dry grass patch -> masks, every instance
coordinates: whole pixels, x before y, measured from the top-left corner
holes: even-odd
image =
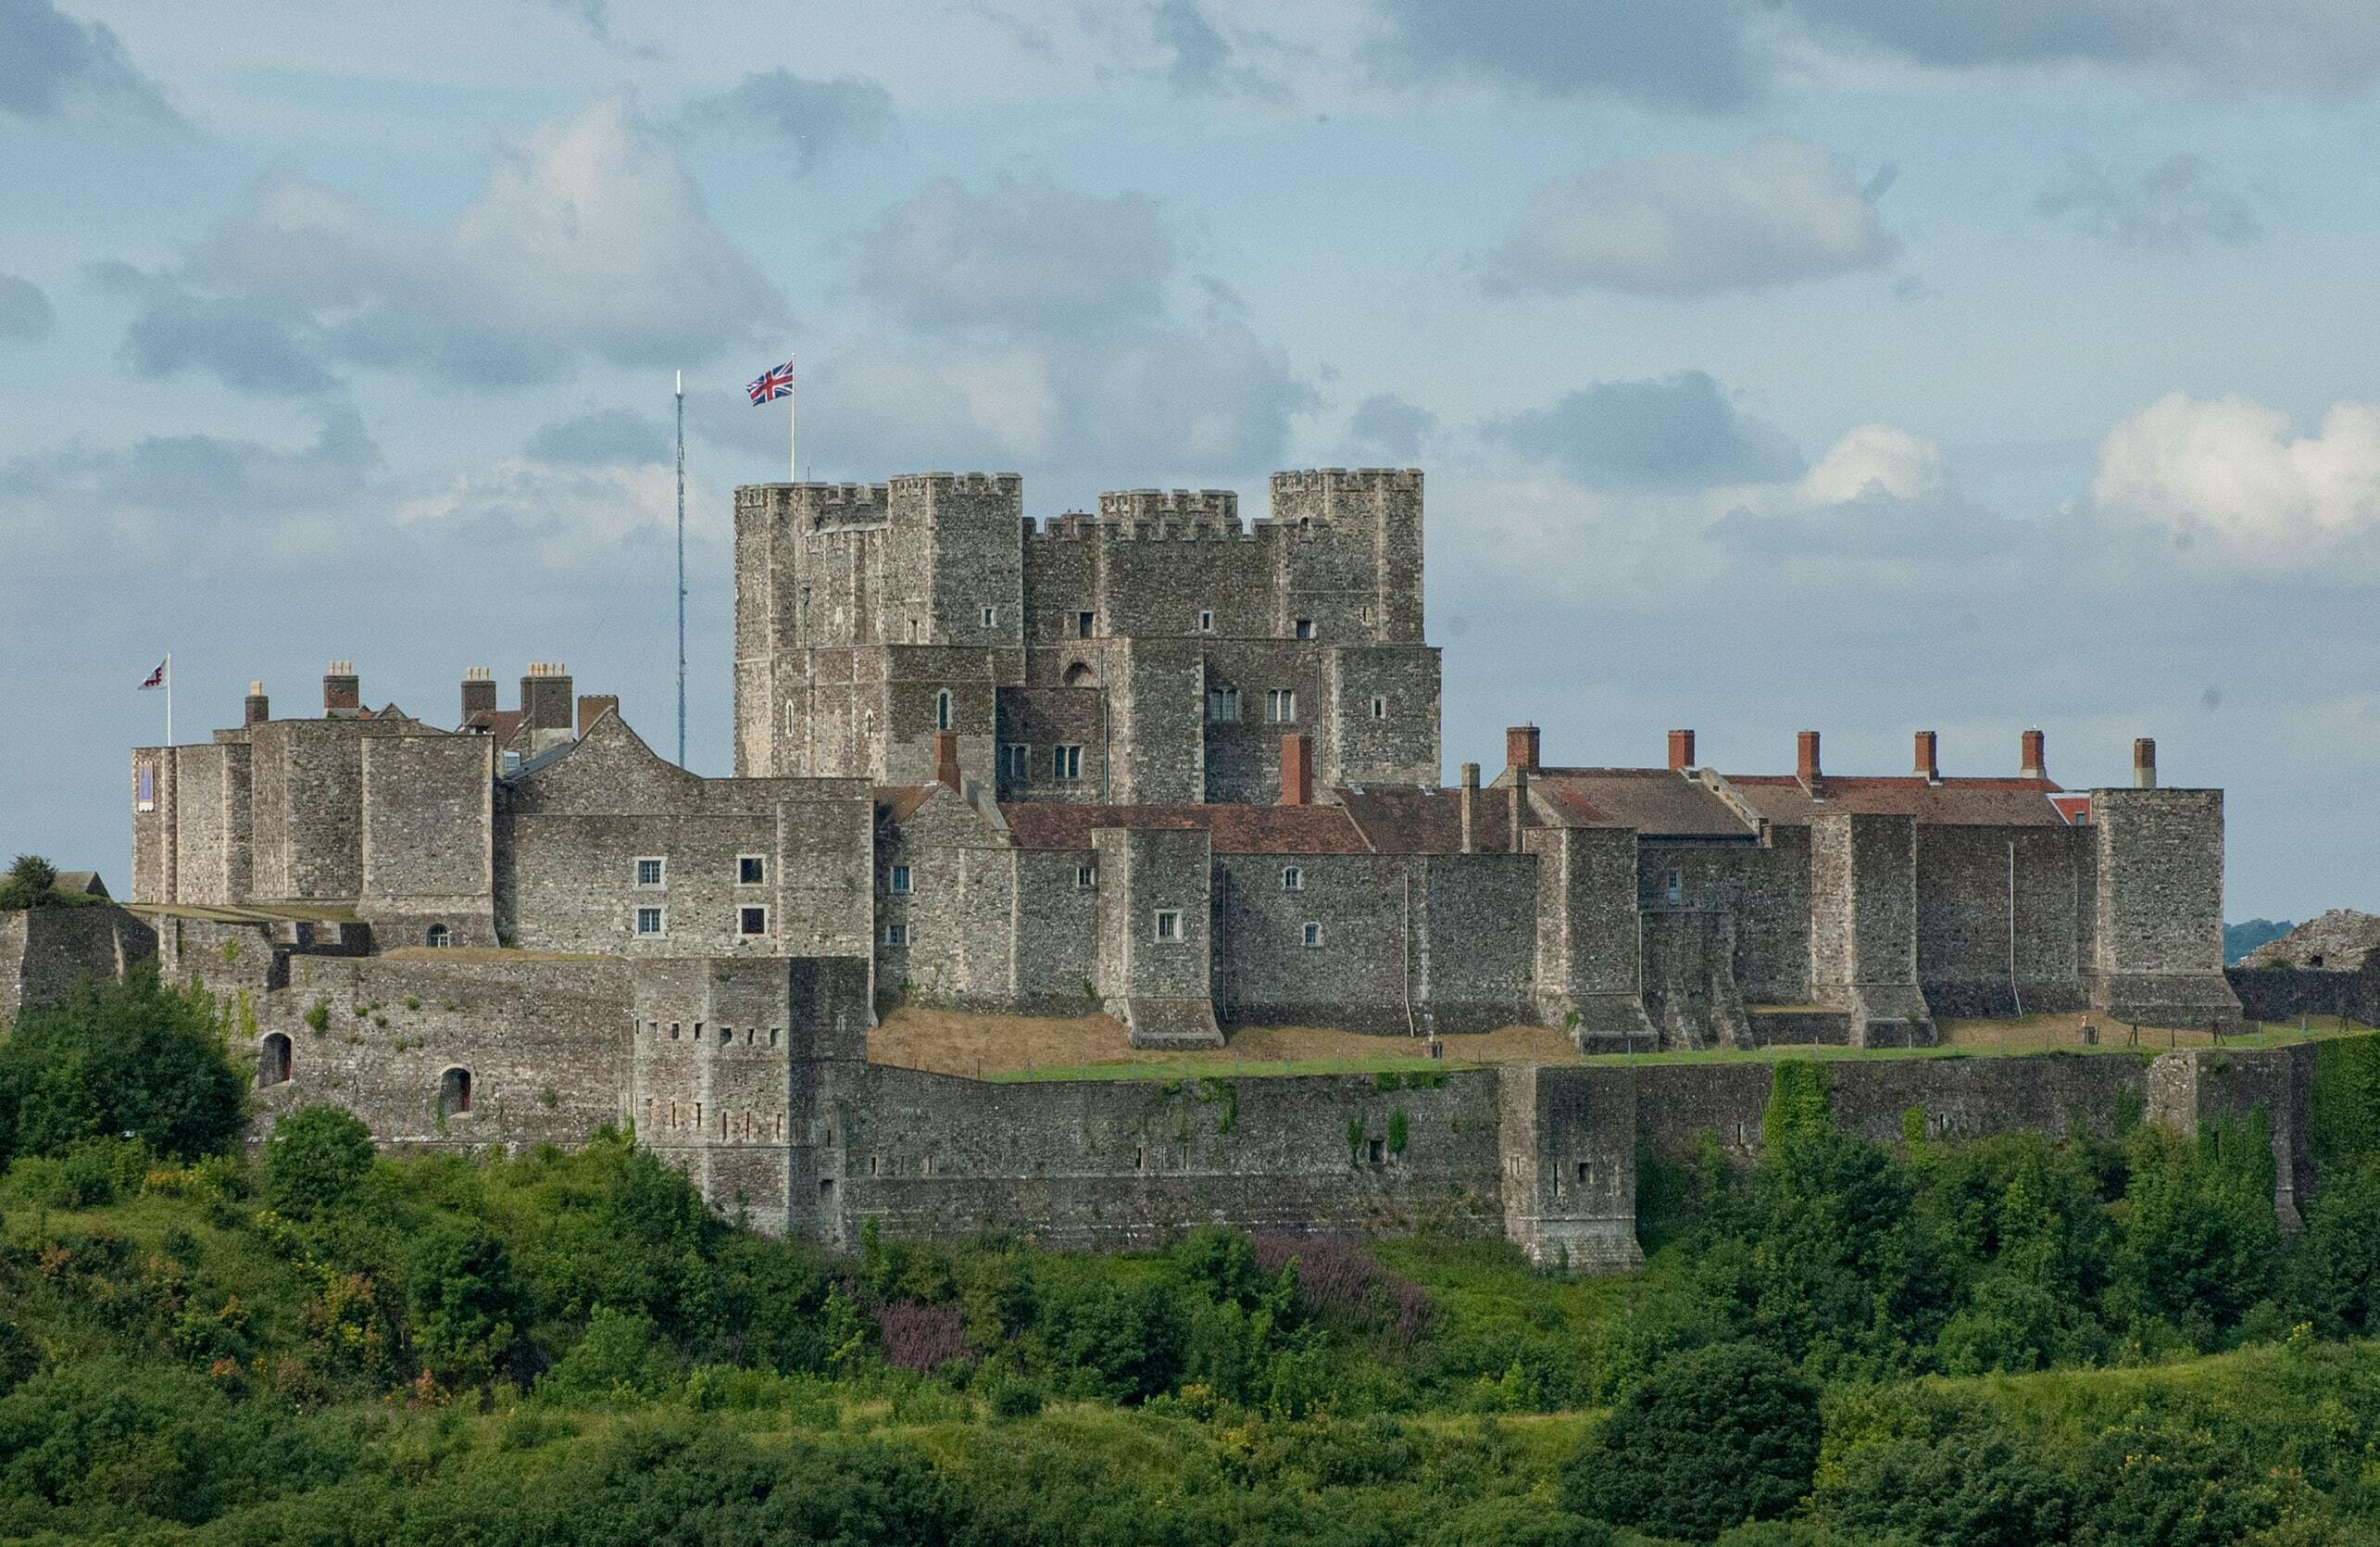
[[[1427,1042],[1405,1037],[1366,1035],[1321,1026],[1248,1026],[1230,1032],[1224,1049],[1134,1052],[1121,1023],[1105,1013],[1071,1017],[1034,1017],[962,1012],[904,1006],[890,1012],[869,1036],[871,1063],[972,1077],[1068,1069],[1125,1073],[1173,1068],[1261,1071],[1262,1066],[1286,1064],[1298,1073],[1339,1063],[1369,1069],[1383,1063],[1427,1058]],[[1581,1058],[1563,1031],[1544,1026],[1513,1025],[1481,1034],[1443,1037],[1444,1059],[1449,1064],[1504,1063],[1577,1063]]]

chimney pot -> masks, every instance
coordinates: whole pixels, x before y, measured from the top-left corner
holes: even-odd
[[[251,726],[268,722],[270,718],[269,702],[261,681],[252,681],[244,701],[244,724]]]
[[[1930,730],[1915,732],[1914,744],[1914,774],[1929,783],[1939,782],[1937,734]]]
[[[1814,796],[1818,795],[1823,782],[1820,733],[1815,730],[1805,730],[1797,734],[1798,777],[1808,792]]]
[[[2156,744],[2153,738],[2143,737],[2136,739],[2134,746],[2134,772],[2136,787],[2146,789],[2157,788]]]
[[[482,667],[466,668],[460,689],[460,704],[463,722],[467,723],[477,714],[482,712],[493,714],[497,709],[497,692],[489,669]]]
[[[1540,730],[1533,723],[1507,728],[1507,768],[1536,774],[1540,769]]]
[[[1696,733],[1691,729],[1672,729],[1668,734],[1668,765],[1671,771],[1684,773],[1696,767]]]
[[[2023,731],[2021,742],[2022,761],[2021,774],[2024,778],[2046,779],[2046,738],[2041,731],[2036,728]]]
[[[1314,803],[1314,780],[1312,742],[1306,735],[1284,735],[1282,745],[1279,803],[1284,806],[1308,805]]]
[[[351,660],[332,660],[323,679],[324,710],[329,711],[356,711],[360,709],[360,682]]]

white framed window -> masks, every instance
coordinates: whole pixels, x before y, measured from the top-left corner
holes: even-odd
[[[425,933],[425,945],[432,949],[450,949],[452,942],[452,936],[449,927],[441,922],[430,925]]]
[[[1307,922],[1302,926],[1302,945],[1309,949],[1320,949],[1323,943],[1322,924],[1315,922]]]
[[[768,934],[768,912],[765,906],[743,906],[738,909],[738,934],[743,937],[762,937]]]
[[[1301,867],[1292,865],[1283,867],[1281,874],[1281,887],[1285,891],[1299,891],[1303,889],[1303,874]]]
[[[1202,609],[1197,613],[1196,631],[1201,634],[1212,634],[1214,630],[1214,613],[1211,610]]]
[[[666,861],[659,857],[640,857],[634,861],[635,886],[642,888],[662,887],[666,885]]]
[[[504,772],[508,774],[517,774],[521,766],[520,754],[515,750],[506,750],[503,754]]]
[[[1387,717],[1387,699],[1382,696],[1373,696],[1371,700],[1371,717],[1376,721],[1384,721]]]
[[[1295,637],[1301,639],[1311,639],[1315,637],[1315,622],[1309,618],[1301,618],[1295,621],[1294,629]]]
[[[156,770],[153,764],[144,763],[138,766],[136,773],[136,809],[143,812],[154,811],[157,804],[157,791]]]
[[[1153,938],[1159,942],[1174,943],[1183,940],[1181,914],[1178,910],[1157,910],[1154,914]]]
[[[635,935],[645,937],[657,937],[666,935],[665,909],[656,906],[636,908],[634,918]]]
[[[1091,890],[1096,888],[1097,873],[1095,864],[1081,864],[1076,867],[1075,883],[1078,890]]]
[[[996,607],[985,606],[981,609],[981,625],[987,628],[995,626],[996,623],[997,613]]]
[[[935,714],[935,730],[940,731],[952,730],[952,696],[946,689],[937,693]]]
[[[893,923],[884,926],[884,944],[889,947],[901,948],[908,945],[908,926],[904,923]]]
[[[907,895],[912,891],[912,878],[911,868],[905,864],[896,864],[890,868],[888,887],[890,892],[896,895]]]
[[[1665,873],[1664,887],[1667,902],[1672,906],[1681,905],[1683,900],[1683,877],[1680,870],[1671,869]]]
[[[1076,613],[1076,637],[1081,638],[1093,638],[1096,613],[1089,610],[1083,610]]]
[[[783,712],[784,733],[789,736],[796,733],[795,702],[789,699],[783,704]]]
[[[1003,744],[999,749],[998,777],[1016,784],[1026,782],[1029,775],[1029,744]]]
[[[1266,719],[1274,723],[1292,723],[1296,719],[1296,695],[1294,690],[1283,688],[1266,689]]]
[[[1239,692],[1235,687],[1225,686],[1209,689],[1208,696],[1208,716],[1210,722],[1219,723],[1236,723],[1240,718]]]
[[[1082,748],[1078,745],[1060,745],[1053,748],[1052,777],[1060,782],[1079,781],[1081,777],[1081,759]]]
[[[766,871],[765,856],[756,855],[740,855],[737,861],[737,882],[743,886],[756,886],[765,884]]]

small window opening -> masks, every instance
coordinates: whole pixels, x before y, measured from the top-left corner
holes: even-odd
[[[1578,1161],[1575,1165],[1575,1179],[1581,1183],[1590,1182],[1592,1176],[1592,1163],[1587,1161]]]
[[[1677,906],[1683,903],[1683,879],[1681,871],[1672,869],[1665,873],[1664,885],[1666,899],[1669,905]]]
[[[1053,778],[1059,782],[1072,782],[1081,780],[1081,745],[1062,745],[1053,748]]]
[[[472,1101],[471,1076],[468,1069],[447,1068],[442,1075],[438,1099],[438,1113],[441,1119],[470,1113]]]
[[[1145,1146],[1135,1146],[1134,1158],[1135,1170],[1145,1170]]]
[[[155,811],[157,802],[156,769],[154,765],[144,763],[138,766],[136,782],[137,795],[137,811],[144,812]]]
[[[1303,878],[1302,868],[1292,865],[1284,867],[1281,873],[1281,886],[1284,891],[1297,891],[1303,889]]]
[[[765,907],[748,906],[738,909],[738,933],[744,937],[760,937],[768,934],[767,911]]]
[[[259,1057],[258,1082],[259,1086],[270,1086],[287,1081],[291,1076],[293,1054],[291,1038],[284,1034],[271,1033],[264,1038]]]
[[[988,628],[995,626],[996,620],[996,609],[992,606],[985,606],[981,609],[981,619],[982,626]]]
[[[1076,866],[1076,886],[1079,890],[1091,890],[1096,888],[1096,869],[1095,865],[1084,864]]]
[[[1371,700],[1371,717],[1377,721],[1384,721],[1387,717],[1387,699],[1382,696],[1374,696]]]
[[[888,947],[906,947],[908,942],[908,931],[906,924],[890,924],[885,926],[884,942]]]
[[[1315,624],[1313,620],[1309,618],[1296,619],[1295,624],[1295,636],[1299,639],[1312,639],[1315,635]]]
[[[1319,949],[1322,944],[1322,930],[1319,923],[1309,922],[1303,925],[1302,934],[1303,945],[1309,949]]]
[[[1378,1138],[1371,1138],[1366,1141],[1367,1157],[1370,1163],[1377,1165],[1384,1163],[1384,1140]]]
[[[1090,638],[1094,636],[1094,627],[1096,615],[1093,611],[1084,610],[1076,614],[1076,636],[1080,638]]]
[[[635,933],[641,937],[658,937],[665,934],[663,910],[657,907],[642,907],[635,911]]]
[[[1214,612],[1210,610],[1200,610],[1197,614],[1197,632],[1204,634],[1210,634],[1214,632]]]
[[[425,944],[432,949],[445,949],[449,947],[451,943],[450,928],[443,924],[432,924],[425,933]]]
[[[1155,912],[1154,924],[1154,938],[1159,941],[1179,941],[1182,937],[1180,912],[1175,910],[1159,910]]]
[[[895,864],[890,871],[889,889],[893,894],[903,895],[910,893],[912,888],[910,866],[903,864]]]
[[[636,859],[634,868],[635,885],[640,887],[658,887],[665,885],[665,860],[657,856]]]
[[[1240,718],[1240,703],[1238,690],[1234,687],[1226,686],[1210,689],[1209,693],[1209,720],[1213,723],[1237,723]]]
[[[766,869],[764,856],[740,856],[738,860],[738,884],[751,886],[764,884]]]
[[[952,727],[952,704],[951,694],[946,690],[937,693],[935,728],[939,731],[949,731]]]

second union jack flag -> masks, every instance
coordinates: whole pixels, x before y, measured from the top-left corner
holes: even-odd
[[[753,405],[758,406],[792,394],[794,390],[794,362],[790,359],[781,365],[773,367],[747,384],[747,393]]]

